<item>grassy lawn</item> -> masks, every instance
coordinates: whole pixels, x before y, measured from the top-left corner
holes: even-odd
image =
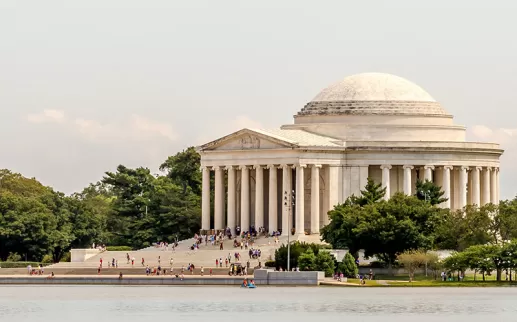
[[[505,281],[505,273],[502,276],[503,281],[499,282],[496,281],[496,275],[494,274],[485,277],[485,281],[482,280],[482,276],[479,274],[476,275],[476,279],[474,281],[474,274],[466,274],[464,280],[460,282],[458,281],[456,275],[454,281],[442,281],[439,277],[435,280],[432,274],[428,276],[422,275],[416,275],[413,282],[410,283],[408,275],[397,275],[393,276],[385,275],[376,275],[374,281],[366,280],[366,284],[370,286],[377,286],[414,287],[492,287],[513,286],[517,286],[517,281]],[[360,284],[359,279],[348,279],[349,283]]]

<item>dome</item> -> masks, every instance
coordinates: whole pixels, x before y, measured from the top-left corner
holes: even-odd
[[[340,81],[331,85],[323,90],[297,114],[301,115],[330,115],[334,114],[369,115],[383,114],[388,115],[449,115],[423,88],[403,78],[389,74],[377,73],[364,73],[347,77]]]

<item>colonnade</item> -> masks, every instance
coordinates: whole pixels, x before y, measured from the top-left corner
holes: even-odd
[[[268,232],[280,231],[278,216],[279,202],[281,202],[281,230],[283,235],[289,232],[294,223],[295,234],[305,234],[305,197],[304,174],[306,167],[311,169],[311,221],[310,229],[311,233],[319,233],[320,227],[320,186],[319,181],[321,164],[274,165],[238,166],[223,166],[202,167],[202,231],[211,229],[220,230],[229,227],[235,235],[235,227],[240,226],[242,231],[249,231],[251,219],[250,214],[250,171],[255,171],[255,198],[254,225],[257,230],[262,227],[267,228]],[[215,171],[214,214],[214,226],[210,226],[210,171]],[[264,227],[265,222],[264,197],[264,169],[269,170],[268,187],[268,227]],[[240,220],[238,220],[237,207],[237,170],[240,170]],[[224,219],[225,209],[224,171],[227,170],[227,198],[228,204],[226,224]],[[282,170],[282,197],[279,201],[277,168]],[[295,187],[292,187],[292,168],[296,173]],[[292,222],[293,212],[295,212],[295,223]],[[294,198],[294,210],[291,203]]]
[[[468,204],[484,205],[490,203],[499,204],[499,168],[483,166],[417,165],[410,164],[398,165],[385,164],[380,165],[381,173],[379,173],[379,165],[357,166],[324,165],[326,178],[324,201],[320,200],[320,184],[321,164],[271,164],[267,165],[215,166],[202,168],[202,230],[222,230],[229,226],[234,235],[236,226],[240,226],[242,231],[248,231],[253,220],[255,229],[264,227],[269,233],[280,230],[286,235],[294,226],[296,234],[304,234],[307,227],[312,235],[320,231],[320,216],[337,203],[343,202],[353,193],[358,193],[363,187],[367,177],[371,177],[382,184],[386,189],[385,200],[396,192],[400,191],[408,195],[414,194],[416,176],[422,180],[428,180],[442,187],[446,201],[440,206],[452,209],[461,209]],[[215,172],[214,199],[214,220],[212,226],[210,217],[211,213],[210,172]],[[255,180],[255,190],[252,196],[250,178],[254,174]],[[254,221],[251,217],[252,197],[254,198]],[[310,186],[305,178],[306,174],[311,176]],[[310,212],[306,227],[306,212]],[[294,192],[294,208],[291,203]],[[240,192],[237,186],[240,179]],[[224,181],[227,173],[227,183]],[[311,203],[306,207],[306,201]]]
[[[499,200],[499,168],[495,167],[465,166],[451,166],[447,165],[443,166],[425,165],[417,168],[424,171],[421,179],[433,182],[440,181],[440,185],[444,193],[443,197],[448,199],[441,206],[445,208],[461,209],[468,204],[474,204],[480,206],[490,203],[498,204]],[[403,165],[403,192],[408,195],[414,194],[412,187],[413,180],[412,176],[413,170],[418,167],[411,165]],[[390,173],[393,165],[381,165],[382,175],[382,186],[387,188],[385,199],[388,199],[390,195]],[[457,171],[458,176],[457,191],[453,192],[453,188],[456,184],[451,179],[451,171]],[[441,170],[441,181],[437,176],[432,174],[437,170]],[[456,205],[451,204],[453,193],[457,201]],[[469,183],[469,176],[471,181]]]

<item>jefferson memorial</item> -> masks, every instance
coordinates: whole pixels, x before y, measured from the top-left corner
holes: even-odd
[[[458,210],[469,204],[483,205],[489,203],[497,204],[499,199],[499,159],[503,152],[497,143],[466,142],[466,127],[454,123],[452,116],[422,88],[407,80],[393,75],[377,73],[366,73],[350,76],[324,89],[294,115],[294,123],[272,130],[244,129],[200,146],[202,173],[202,230],[220,230],[230,227],[233,233],[238,225],[246,232],[250,226],[263,227],[270,232],[281,230],[283,235],[294,229],[296,235],[319,234],[320,228],[328,223],[328,211],[352,195],[359,195],[369,177],[387,189],[386,199],[396,192],[414,195],[416,179],[429,180],[441,186],[448,200],[440,206]],[[212,170],[215,178],[213,188],[211,182]],[[211,206],[211,189],[215,190]],[[214,215],[211,221],[212,206]]]

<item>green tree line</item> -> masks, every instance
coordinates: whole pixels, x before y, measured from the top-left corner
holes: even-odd
[[[165,160],[160,169],[164,175],[153,175],[148,168],[128,168],[120,164],[114,172],[107,172],[101,181],[91,184],[82,191],[68,196],[43,185],[34,178],[26,178],[19,174],[6,170],[0,170],[0,259],[5,261],[8,257],[34,261],[40,261],[46,255],[50,255],[56,263],[72,248],[80,248],[91,247],[92,243],[119,246],[130,246],[135,249],[149,246],[154,242],[163,241],[172,242],[177,239],[189,238],[200,229],[200,205],[201,179],[199,154],[191,147]]]
[[[356,254],[360,250],[364,250],[366,258],[374,256],[391,267],[396,261],[399,255],[407,251],[446,249],[460,252],[476,245],[501,245],[517,237],[517,199],[500,201],[499,205],[489,204],[480,207],[473,205],[457,211],[442,208],[438,205],[444,201],[442,189],[428,181],[417,181],[415,196],[408,196],[398,192],[385,201],[383,197],[387,191],[370,179],[360,196],[352,196],[329,212],[330,224],[322,228],[321,233],[322,239],[337,249],[349,249],[352,254]]]

